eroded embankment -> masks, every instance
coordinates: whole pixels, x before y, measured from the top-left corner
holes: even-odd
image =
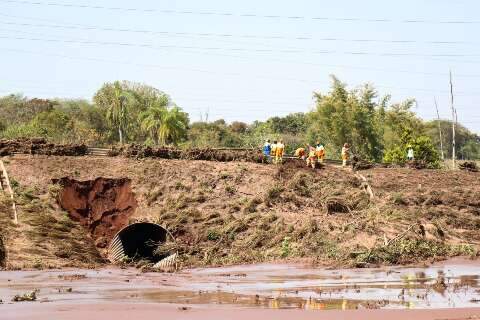
[[[290,163],[280,166],[241,162],[229,162],[118,158],[21,156],[10,158],[8,165],[11,175],[18,183],[18,194],[24,194],[27,185],[32,189],[19,204],[19,212],[41,212],[46,205],[55,207],[56,199],[48,196],[53,187],[51,179],[69,176],[78,181],[94,181],[98,177],[127,178],[131,180],[131,187],[136,196],[138,206],[131,218],[137,221],[147,221],[160,224],[172,232],[183,266],[202,265],[218,265],[285,260],[306,260],[339,265],[370,266],[381,264],[403,264],[436,260],[459,255],[476,255],[480,240],[479,224],[480,190],[478,173],[404,169],[372,169],[361,172],[376,195],[372,200],[364,189],[364,184],[350,170],[328,165],[317,170],[308,169],[301,163]],[[61,208],[55,208],[59,216],[66,215]],[[79,217],[84,214],[83,205],[79,205]],[[44,240],[53,239],[46,233]],[[39,209],[38,203],[46,204]]]
[[[105,248],[116,233],[128,224],[130,218],[134,213],[138,205],[134,194],[131,189],[131,180],[127,178],[112,179],[108,178],[97,178],[93,180],[80,181],[66,177],[59,179],[54,179],[53,183],[61,186],[57,196],[58,203],[63,209],[67,211],[73,220],[78,222],[88,230],[95,240],[96,246],[100,248]]]

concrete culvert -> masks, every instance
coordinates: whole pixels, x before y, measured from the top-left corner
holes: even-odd
[[[119,262],[126,258],[133,260],[145,260],[156,263],[170,256],[174,253],[169,250],[163,251],[158,249],[169,240],[173,240],[166,229],[155,223],[142,222],[132,224],[122,229],[115,235],[110,244],[108,251],[108,257],[111,262]]]

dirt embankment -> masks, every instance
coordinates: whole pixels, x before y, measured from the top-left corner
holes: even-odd
[[[51,197],[52,179],[68,176],[78,181],[94,181],[98,176],[116,179],[129,178],[138,206],[128,220],[156,222],[164,226],[175,236],[183,266],[216,265],[282,260],[306,260],[330,264],[364,266],[383,264],[400,264],[434,260],[461,255],[474,256],[480,247],[480,172],[373,168],[362,172],[374,194],[372,200],[363,188],[365,183],[350,170],[328,165],[316,171],[293,162],[278,166],[243,162],[228,162],[125,158],[16,156],[9,159],[7,165],[10,174],[17,184],[16,190],[21,195],[27,186],[32,190],[19,205],[19,219],[30,219],[47,207],[52,207],[57,219],[66,213],[56,206],[56,197]],[[82,216],[83,201],[72,209],[79,208],[78,216]],[[52,239],[46,234],[43,239]]]
[[[70,156],[80,156],[88,154],[88,147],[85,145],[69,144],[65,145],[49,143],[44,138],[33,138],[31,139],[22,139],[8,140],[0,139],[0,156],[12,155],[15,153],[34,154],[45,155]]]
[[[83,181],[79,181],[66,177],[67,178],[55,179],[52,182],[61,186],[57,196],[57,200],[62,209],[68,212],[70,217],[74,220],[78,222],[89,231],[95,240],[96,246],[100,248],[105,248],[108,243],[119,230],[128,225],[129,219],[134,213],[137,206],[137,202],[134,194],[131,189],[131,180],[127,178],[112,179],[110,178],[97,178],[93,180]]]

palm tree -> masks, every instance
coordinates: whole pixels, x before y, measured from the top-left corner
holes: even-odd
[[[144,112],[140,116],[142,129],[146,131],[153,140],[158,144],[172,143],[176,144],[186,133],[188,121],[188,116],[179,107],[175,106],[169,109],[168,107],[162,104],[157,104],[149,108]]]
[[[109,123],[118,130],[120,144],[124,144],[124,137],[129,121],[129,113],[128,111],[131,98],[127,91],[123,90],[122,85],[119,81],[116,81],[112,84],[106,84],[98,91],[94,97],[94,100],[96,104],[106,109],[106,118]]]

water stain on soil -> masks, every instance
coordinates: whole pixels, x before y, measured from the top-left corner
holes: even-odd
[[[95,240],[97,247],[105,248],[109,241],[117,232],[128,224],[129,219],[133,214],[138,205],[134,194],[131,189],[131,180],[127,178],[112,179],[106,178],[97,178],[93,180],[80,181],[66,177],[53,180],[53,183],[58,184],[63,187],[58,194],[57,199],[60,206],[67,211],[72,219],[79,222],[90,231]]]

